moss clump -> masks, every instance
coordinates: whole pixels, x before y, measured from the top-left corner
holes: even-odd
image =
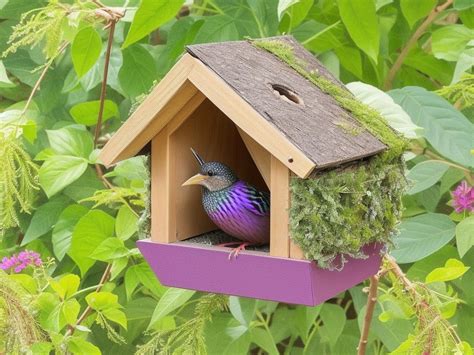
[[[400,221],[402,213],[401,198],[405,190],[406,184],[404,163],[401,157],[388,163],[380,157],[374,157],[365,162],[313,176],[307,179],[292,178],[290,185],[291,195],[290,226],[292,238],[301,247],[307,259],[316,261],[321,268],[335,268],[340,267],[345,263],[344,254],[357,258],[366,257],[360,250],[365,244],[375,242],[390,243],[396,231],[396,226]],[[334,265],[335,258],[341,254],[342,259],[339,265]]]
[[[316,261],[321,268],[341,268],[345,262],[344,255],[359,258],[365,257],[361,249],[365,244],[375,242],[390,244],[402,214],[401,199],[406,188],[405,169],[402,155],[407,146],[407,141],[392,129],[380,113],[356,99],[349,91],[316,72],[307,69],[308,64],[296,56],[290,43],[279,40],[256,40],[251,43],[257,47],[270,52],[324,92],[333,97],[338,104],[352,115],[362,125],[360,129],[342,124],[337,125],[346,132],[355,135],[360,134],[362,129],[370,132],[388,147],[385,152],[375,157],[327,172],[322,172],[307,179],[293,178],[290,184],[291,195],[290,224],[291,235],[296,244],[300,246],[307,259]]]
[[[327,94],[333,97],[340,106],[352,114],[362,126],[388,146],[389,149],[383,154],[385,159],[390,160],[401,155],[406,148],[407,142],[391,128],[379,112],[356,99],[348,90],[335,84],[323,76],[316,72],[307,70],[307,63],[295,56],[293,49],[290,44],[280,40],[254,40],[252,44],[273,54]]]

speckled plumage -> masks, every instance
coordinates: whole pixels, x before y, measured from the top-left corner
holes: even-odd
[[[219,228],[228,234],[244,241],[256,244],[266,244],[269,240],[270,217],[269,219],[270,209],[269,193],[261,192],[245,182],[241,181],[237,181],[230,186],[221,190],[215,191],[210,191],[203,187],[202,199],[203,207],[210,218]]]
[[[268,193],[260,191],[243,181],[239,180],[235,173],[227,166],[219,162],[205,162],[195,151],[191,149],[200,166],[200,172],[186,181],[183,185],[193,185],[198,184],[202,186],[202,204],[210,219],[224,232],[247,243],[256,244],[265,244],[269,242],[270,228],[270,198]]]

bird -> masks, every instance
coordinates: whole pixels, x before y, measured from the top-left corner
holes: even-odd
[[[239,245],[229,253],[229,259],[236,256],[249,245],[260,245],[269,243],[270,227],[270,194],[265,191],[261,191],[248,183],[238,178],[231,168],[220,162],[215,161],[205,162],[201,156],[191,147],[192,153],[199,164],[200,172],[184,182],[181,186],[202,185],[202,205],[209,218],[224,232],[240,240],[242,242],[225,243],[217,246]]]

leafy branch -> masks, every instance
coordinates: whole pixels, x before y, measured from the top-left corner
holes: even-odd
[[[365,355],[366,353],[369,332],[376,304],[380,278],[386,275],[389,276],[393,287],[387,292],[393,292],[397,298],[402,299],[408,297],[412,314],[417,318],[416,335],[408,338],[403,345],[405,346],[404,350],[408,350],[412,353],[435,354],[442,354],[453,351],[462,351],[464,345],[451,324],[444,318],[439,309],[439,297],[450,298],[429,289],[424,283],[411,281],[401,269],[393,257],[385,254],[383,266],[375,276],[371,277],[366,310],[362,331],[359,342],[358,351],[358,355]]]
[[[389,71],[387,75],[383,86],[385,91],[387,91],[391,89],[396,75],[400,69],[406,57],[410,51],[416,44],[419,39],[425,32],[432,22],[437,18],[440,13],[446,9],[452,4],[454,0],[447,0],[446,2],[432,9],[432,10],[426,18],[415,31],[402,49],[400,53],[392,66]]]

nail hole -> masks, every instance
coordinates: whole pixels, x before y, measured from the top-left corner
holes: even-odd
[[[275,94],[279,96],[283,100],[292,102],[297,104],[302,105],[304,104],[303,100],[294,92],[290,89],[282,85],[276,84],[271,84]]]
[[[288,161],[289,163],[293,163],[294,159],[293,161],[293,158],[290,157],[289,159],[288,157]]]

